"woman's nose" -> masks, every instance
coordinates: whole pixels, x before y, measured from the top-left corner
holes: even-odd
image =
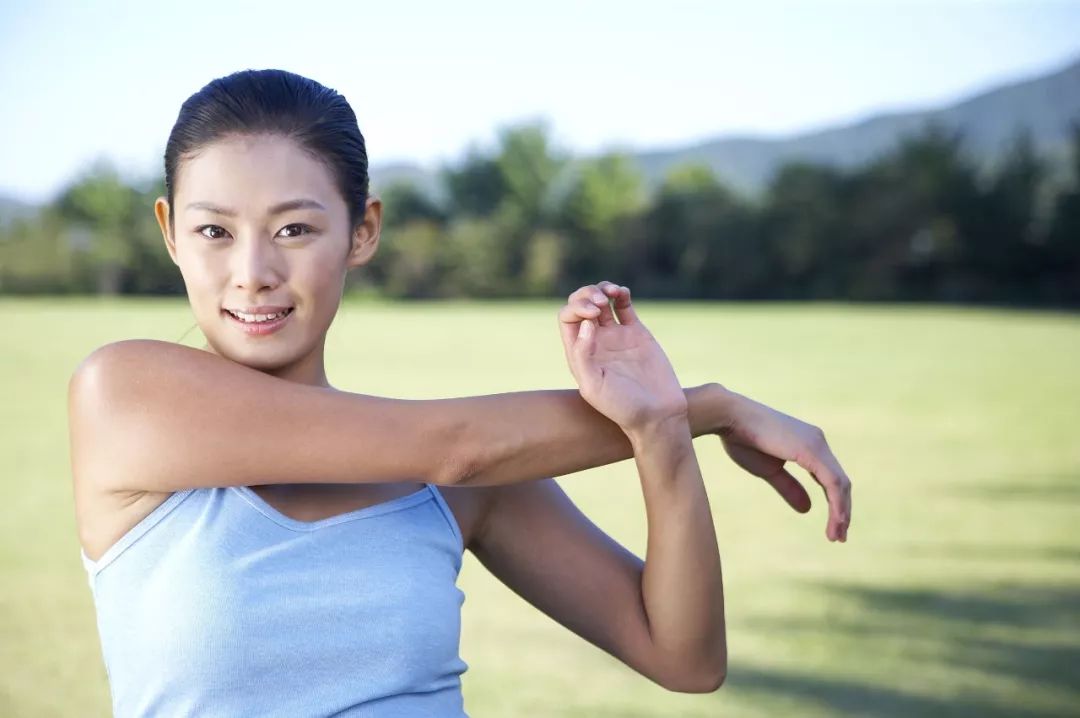
[[[243,288],[253,293],[264,288],[273,288],[282,282],[282,259],[278,250],[269,239],[261,237],[250,237],[243,241],[235,243],[232,271],[234,285],[238,288]]]

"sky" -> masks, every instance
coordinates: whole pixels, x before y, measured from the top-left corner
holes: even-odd
[[[732,133],[777,136],[855,121],[880,112],[934,107],[997,85],[1051,71],[1080,58],[1080,1],[979,2],[974,0],[746,2],[667,0],[660,2],[459,0],[453,3],[394,0],[339,2],[226,2],[222,0],[61,2],[2,0],[0,18],[0,195],[45,202],[98,158],[108,158],[130,177],[160,175],[165,142],[182,102],[212,79],[240,69],[274,67],[301,73],[343,93],[355,111],[373,165],[409,160],[431,167],[458,159],[471,144],[490,145],[500,126],[544,117],[558,146],[577,153],[669,147]]]

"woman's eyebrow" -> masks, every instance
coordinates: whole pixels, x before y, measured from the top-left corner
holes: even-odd
[[[301,198],[282,202],[272,206],[268,211],[269,215],[274,215],[296,209],[315,209],[325,211],[325,207],[320,203],[311,199]],[[234,209],[220,207],[209,202],[201,201],[189,203],[186,208],[190,210],[199,209],[230,217],[235,217],[237,213]]]

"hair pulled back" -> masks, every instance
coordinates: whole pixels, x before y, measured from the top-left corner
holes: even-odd
[[[193,156],[205,146],[229,136],[267,133],[283,136],[293,140],[329,168],[348,207],[350,226],[354,228],[363,219],[369,191],[368,162],[365,143],[352,108],[342,94],[308,78],[279,69],[249,70],[235,72],[210,82],[184,102],[169,136],[164,155],[166,193],[170,208],[170,226],[173,222],[177,170],[180,162]]]

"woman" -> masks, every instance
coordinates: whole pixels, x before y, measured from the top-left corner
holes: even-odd
[[[717,432],[735,462],[771,483],[796,510],[809,511],[809,496],[783,465],[793,459],[812,473],[829,497],[828,539],[844,542],[850,519],[850,484],[818,429],[713,384],[682,390],[663,351],[635,314],[628,289],[606,281],[575,291],[558,314],[567,361],[579,388],[423,401],[396,400],[336,390],[327,380],[322,349],[350,269],[370,261],[379,242],[382,203],[369,195],[365,146],[352,110],[341,95],[297,74],[271,70],[240,72],[211,82],[183,104],[165,151],[166,193],[154,206],[168,252],[182,273],[191,307],[208,342],[202,350],[150,340],[118,341],[95,350],[74,372],[69,388],[71,447],[79,539],[94,598],[115,715],[464,716],[459,677],[467,667],[458,654],[462,594],[455,585],[465,547],[508,586],[556,620],[659,684],[676,691],[714,691],[724,679],[727,659],[720,563],[711,516],[691,438]],[[634,456],[649,519],[647,559],[643,562],[588,521],[551,478]]]

